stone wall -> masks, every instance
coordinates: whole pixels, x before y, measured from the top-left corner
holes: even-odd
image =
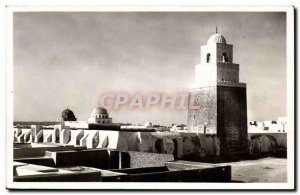
[[[165,166],[165,163],[169,161],[174,161],[174,156],[171,154],[148,153],[142,152],[128,151],[126,152],[122,152],[122,168],[135,168],[148,167]]]
[[[206,135],[194,133],[156,132],[150,132],[146,131],[144,132],[122,131],[96,130],[87,130],[79,129],[75,130],[61,128],[57,127],[53,129],[43,129],[38,133],[42,133],[42,139],[39,139],[38,143],[43,143],[48,142],[52,144],[57,144],[63,146],[67,145],[85,147],[90,149],[103,148],[125,151],[130,151],[154,153],[170,154],[175,156],[176,159],[181,159],[186,155],[199,155],[201,156],[220,155],[220,142],[216,135]],[[23,134],[28,133],[28,129],[25,129],[23,133],[22,130],[16,130],[15,136],[19,136]],[[55,143],[55,139],[59,141],[59,143]],[[59,137],[55,138],[57,134]],[[24,140],[20,143],[24,143]],[[18,143],[17,139],[15,142]]]
[[[235,87],[217,86],[217,99],[218,103],[217,110],[218,117],[217,120],[218,124],[217,129],[217,134],[220,139],[221,143],[221,153],[226,154],[244,153],[247,152],[247,107],[246,92],[246,88],[240,87]]]
[[[220,154],[220,142],[217,136],[216,135],[212,135],[196,134],[197,133],[191,134],[183,134],[183,156],[192,155],[201,156],[199,157],[212,156],[219,156]]]
[[[205,129],[207,134],[215,134],[217,130],[217,90],[216,86],[209,86],[211,87],[206,87],[195,89],[190,90],[189,95],[189,105],[191,104],[197,106],[199,106],[199,109],[188,109],[188,120],[187,127],[189,131],[193,131],[201,133],[204,133],[204,129]],[[194,97],[194,104],[193,102],[193,98],[191,97]]]
[[[72,150],[68,151],[46,151],[45,153],[47,157],[49,157],[53,158],[56,167],[62,167],[81,166],[85,166],[89,167],[105,169],[110,169],[109,153],[107,150],[103,149],[92,149],[90,150],[84,150],[76,151]]]
[[[255,154],[266,154],[281,155],[285,156],[287,153],[287,134],[285,133],[266,133],[260,134],[256,133],[250,134],[248,134],[249,150],[250,153]]]

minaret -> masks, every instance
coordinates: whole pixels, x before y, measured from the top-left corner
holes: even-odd
[[[239,64],[233,63],[233,45],[227,44],[223,35],[218,33],[218,30],[216,26],[216,33],[210,36],[206,45],[201,46],[201,63],[195,66],[195,83],[189,87],[189,104],[197,107],[189,107],[188,114],[188,129],[193,132],[209,134],[217,134],[221,143],[221,152],[224,154],[243,153],[247,151],[247,112],[246,89],[246,83],[239,83]]]

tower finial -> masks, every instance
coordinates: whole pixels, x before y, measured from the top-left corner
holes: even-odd
[[[218,33],[218,29],[216,25],[216,33]]]

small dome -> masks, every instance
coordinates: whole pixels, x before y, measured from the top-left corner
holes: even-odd
[[[61,117],[64,119],[75,119],[76,118],[73,112],[72,110],[71,112],[71,110],[67,108],[68,109],[63,110],[61,114]]]
[[[149,122],[146,122],[144,126],[149,127],[153,126],[152,125],[152,123],[148,121]]]
[[[212,35],[211,35],[208,40],[207,43],[208,44],[216,44],[214,43],[226,44],[226,42],[225,38],[222,34],[216,33]]]
[[[107,110],[103,107],[96,107],[98,108],[94,108],[93,113],[94,114],[108,114]]]

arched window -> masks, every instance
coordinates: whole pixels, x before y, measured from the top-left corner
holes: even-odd
[[[222,57],[222,62],[228,62],[228,59],[225,52],[224,54],[223,52]]]
[[[211,62],[210,61],[210,53],[208,53],[206,57],[207,63]]]

